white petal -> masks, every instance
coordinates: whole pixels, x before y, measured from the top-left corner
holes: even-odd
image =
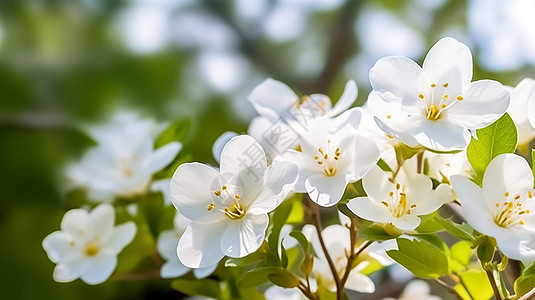
[[[112,251],[112,253],[118,254],[125,247],[133,240],[136,234],[137,228],[134,222],[130,221],[117,226],[113,231],[113,233],[110,238],[110,239],[106,245],[106,247]]]
[[[57,263],[63,260],[68,260],[70,257],[79,255],[76,253],[77,249],[72,246],[71,242],[74,242],[74,239],[66,232],[57,231],[50,234],[43,240],[42,245],[46,252],[49,258],[52,262]]]
[[[346,84],[342,95],[338,101],[333,108],[326,113],[325,116],[332,117],[336,116],[340,114],[346,110],[353,104],[356,99],[358,95],[358,88],[354,80],[349,80]]]
[[[246,191],[254,193],[262,184],[264,180],[265,171],[267,166],[267,162],[265,153],[262,147],[251,136],[245,135],[241,135],[231,139],[225,146],[221,155],[221,162],[220,166],[221,174],[231,174],[239,176],[239,178],[243,183]]]
[[[265,231],[268,225],[269,219],[267,214],[255,214],[249,211],[243,219],[231,222],[221,237],[221,251],[226,255],[230,257],[243,257],[258,250],[258,249],[264,240],[265,236]]]
[[[92,225],[93,229],[93,233],[95,237],[98,237],[102,241],[107,241],[110,237],[112,233],[115,222],[115,211],[112,205],[106,204],[101,204],[92,210],[89,214],[90,221]]]
[[[462,84],[468,84],[472,79],[472,56],[469,48],[465,45],[450,37],[445,37],[440,40],[431,48],[426,57],[423,64],[423,70],[429,79],[436,82],[443,74],[454,68],[458,68],[460,71]]]
[[[345,173],[338,174],[329,177],[322,174],[320,174],[308,177],[305,181],[305,187],[307,192],[312,200],[320,206],[329,207],[334,205],[340,201],[345,191],[346,186],[349,182],[349,174]]]
[[[89,215],[87,211],[83,209],[73,209],[66,212],[62,220],[61,225],[61,229],[69,234],[74,237],[87,237],[92,236],[92,229],[89,224],[90,224],[90,220]]]
[[[507,111],[516,124],[522,123],[527,121],[528,115],[528,106],[529,100],[532,94],[535,89],[535,80],[529,78],[525,78],[511,91],[511,95],[510,104]]]
[[[535,92],[533,93],[532,93],[528,101],[528,110],[527,108],[528,119],[531,125],[535,128]]]
[[[194,275],[197,279],[201,279],[206,277],[213,273],[217,268],[218,267],[218,263],[214,264],[214,265],[202,268],[199,268],[193,269],[193,273]]]
[[[288,149],[297,148],[300,138],[299,134],[290,126],[281,119],[280,118],[274,121],[264,117],[255,117],[250,123],[248,129],[248,133],[259,142],[266,152],[266,155],[269,161],[273,161],[278,155]]]
[[[86,283],[91,285],[98,284],[102,283],[108,279],[113,272],[117,264],[117,258],[115,255],[102,253],[98,255],[87,261],[87,263],[80,274],[80,278]]]
[[[170,188],[171,179],[167,178],[164,179],[160,179],[160,180],[153,181],[151,186],[150,187],[150,191],[155,192],[160,192],[162,195],[164,199],[164,204],[167,205],[171,204]]]
[[[393,56],[380,59],[372,68],[369,75],[370,81],[373,88],[384,101],[396,101],[401,99],[404,104],[408,105],[412,105],[419,100],[418,96],[421,92],[421,82],[424,76],[421,68],[413,61],[405,57]]]
[[[461,203],[462,210],[467,221],[473,228],[482,233],[492,235],[492,234],[498,226],[495,223],[483,196],[482,190],[474,183],[464,176],[454,175],[450,177],[451,184]]]
[[[268,78],[256,87],[255,88],[248,97],[248,99],[260,115],[276,119],[279,117],[279,113],[288,109],[298,100],[297,96],[285,83]]]
[[[410,128],[407,128],[407,132],[413,135],[420,144],[428,148],[440,151],[446,151],[462,149],[468,145],[471,136],[468,130],[463,127],[444,120],[432,121],[426,119],[424,120],[417,120],[413,118],[413,122],[414,126]]]
[[[498,233],[494,235],[497,241],[498,247],[507,257],[518,260],[526,260],[531,261],[535,260],[535,244],[533,234],[535,233],[531,232],[531,234],[523,228],[511,228],[507,229],[503,229],[502,232]]]
[[[443,204],[451,202],[453,200],[453,196],[449,185],[445,184],[440,184],[433,192],[424,194],[420,194],[420,201],[417,202],[417,206],[412,210],[416,215],[426,215],[431,213],[439,209]],[[419,194],[413,194],[416,196]]]
[[[393,188],[392,184],[389,179],[386,173],[382,169],[377,166],[375,166],[365,175],[362,181],[363,187],[366,193],[370,198],[380,202],[384,199],[390,198],[388,194]]]
[[[206,267],[217,263],[222,259],[224,255],[221,250],[220,244],[221,242],[221,238],[227,227],[226,223],[221,222],[207,223],[201,223],[193,222],[186,230],[178,242],[177,253],[180,260],[186,267],[193,268]]]
[[[317,174],[316,170],[309,170],[306,163],[304,161],[302,152],[300,152],[293,150],[287,150],[278,157],[276,161],[285,161],[296,164],[298,167],[299,172],[298,179],[294,188],[295,192],[302,193],[306,192],[305,185],[305,180],[310,176]]]
[[[392,224],[397,228],[406,231],[414,230],[415,229],[420,225],[421,219],[414,215],[405,215],[399,218],[393,218],[392,220]]]
[[[493,207],[495,201],[499,199],[503,199],[505,192],[515,193],[513,192],[525,191],[533,187],[533,174],[526,160],[520,156],[513,154],[502,154],[493,159],[487,167],[483,180],[483,191],[485,198],[488,202],[489,207]]]
[[[212,185],[214,181],[218,177],[219,173],[211,167],[198,163],[187,163],[179,166],[175,172],[171,180],[170,189],[172,202],[178,210],[188,218],[192,220],[200,218],[208,213],[206,207],[213,202],[213,196]]]
[[[269,212],[276,208],[286,197],[295,185],[299,174],[297,165],[290,162],[280,161],[272,164],[267,170],[266,177],[266,181],[263,189],[253,203],[251,208],[259,208],[266,212]]]
[[[347,280],[345,287],[348,289],[363,293],[373,293],[375,290],[375,286],[372,280],[367,276],[360,273],[354,269],[353,269],[350,274]]]
[[[376,124],[383,132],[392,137],[396,140],[401,142],[409,146],[414,147],[418,146],[420,144],[419,143],[414,137],[403,130],[398,130],[401,128],[397,128],[391,127],[378,118],[374,116],[374,120]],[[404,121],[405,123],[411,121],[410,118],[406,117]]]
[[[226,144],[234,137],[238,135],[236,132],[228,131],[227,131],[217,138],[212,147],[212,154],[217,163],[220,163],[220,157],[223,149]]]
[[[176,250],[178,243],[179,237],[178,239],[177,235],[174,230],[167,230],[160,233],[157,240],[157,250],[161,257],[168,261],[176,258],[178,259],[177,255]]]
[[[73,272],[69,267],[70,266],[60,263],[55,267],[53,274],[53,277],[56,282],[70,282],[80,277],[79,276],[79,275]]]
[[[371,139],[361,136],[357,136],[354,138],[353,145],[354,149],[353,154],[353,163],[349,166],[349,170],[351,170],[352,175],[351,182],[356,181],[360,179],[370,171],[376,164],[379,159],[380,155],[379,149],[375,143]]]
[[[182,148],[182,144],[178,142],[171,142],[155,150],[149,158],[147,162],[147,166],[148,172],[153,173],[160,170],[166,166],[171,163],[181,149]]]
[[[163,264],[160,270],[160,276],[163,278],[174,278],[179,277],[189,272],[191,269],[185,266],[179,261],[178,257],[175,258],[177,259],[169,260]],[[176,256],[176,251],[174,251],[174,252]],[[177,249],[175,248],[173,249],[175,250]]]
[[[393,217],[391,212],[389,211],[387,207],[380,203],[378,203],[368,197],[360,197],[351,199],[346,206],[354,213],[361,218],[375,222],[382,223],[386,223],[391,221]],[[376,201],[381,201],[380,199]]]
[[[489,80],[479,80],[469,84],[463,95],[463,100],[456,103],[447,110],[447,118],[453,122],[455,122],[469,129],[477,129],[482,128],[492,123],[502,116],[506,111],[510,101],[510,95],[506,88],[497,81]]]

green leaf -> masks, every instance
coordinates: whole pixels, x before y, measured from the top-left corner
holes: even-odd
[[[357,216],[347,207],[346,203],[340,202],[337,205],[338,210],[346,216],[350,218],[354,218]]]
[[[425,241],[410,240],[402,238],[398,238],[397,241],[399,250],[391,250],[386,253],[393,259],[409,270],[415,275],[419,277],[432,279],[437,278],[448,273],[448,261],[446,256],[442,251]]]
[[[393,171],[389,165],[382,159],[378,159],[380,160],[377,163],[377,164],[383,171],[387,172],[391,172]]]
[[[287,220],[290,214],[293,205],[292,201],[285,201],[273,212],[271,220],[271,232],[268,238],[269,252],[269,262],[276,265],[276,261],[280,262],[278,251],[280,232],[283,226]]]
[[[474,139],[473,137],[467,149],[467,157],[478,178],[483,178],[484,173],[489,163],[498,155],[506,153],[512,153],[515,151],[518,139],[517,129],[513,121],[509,115],[506,112],[502,117],[495,122],[484,128],[477,130],[477,134],[478,140]]]
[[[436,220],[441,225],[442,225],[445,230],[453,236],[463,240],[472,241],[474,241],[473,230],[468,223],[458,224],[454,222],[450,219],[444,219],[437,215]]]
[[[218,281],[206,278],[204,279],[188,279],[181,278],[171,281],[171,287],[176,290],[184,294],[189,295],[200,295],[209,297],[217,299],[221,299],[221,292],[220,285]]]
[[[477,253],[477,255],[479,259],[482,263],[486,263],[490,261],[491,261],[494,256],[496,243],[495,240],[485,235],[480,237],[479,237],[477,241],[474,243],[478,244]]]
[[[281,270],[280,268],[271,266],[266,266],[268,267],[263,267],[257,268],[247,272],[238,280],[237,285],[241,288],[254,288],[264,283],[269,281],[268,275],[278,272]]]
[[[472,299],[482,300],[484,299],[488,300],[493,296],[493,292],[492,287],[489,282],[485,271],[479,270],[469,270],[458,274],[463,286]]]
[[[225,261],[225,267],[245,267],[250,266],[255,264],[259,264],[263,262],[266,256],[267,248],[268,246],[266,241],[264,241],[260,248],[256,251],[244,257],[240,258],[236,258],[228,257]]]
[[[288,264],[288,256],[286,250],[283,245],[283,240],[285,239],[282,239],[280,244],[281,250],[281,264],[283,268],[287,268]]]
[[[450,266],[453,271],[459,272],[465,269],[468,265],[470,261],[472,254],[471,243],[467,241],[459,241],[451,247],[450,252]]]
[[[290,213],[287,219],[286,223],[296,224],[300,224],[303,223],[304,217],[304,211],[300,197],[296,199],[291,198],[292,204],[292,205]],[[290,200],[290,199],[286,200],[286,201]]]
[[[517,296],[521,296],[527,293],[532,290],[535,286],[535,275],[531,274],[526,276],[524,275],[517,278],[514,284],[514,289],[517,295]]]
[[[289,233],[290,236],[296,239],[302,248],[304,252],[304,253],[308,253],[310,245],[310,244],[305,236],[301,231],[295,230]]]
[[[189,131],[191,124],[191,119],[184,119],[173,123],[162,132],[155,142],[155,148],[158,148],[171,142],[176,141],[184,141],[187,139]]]
[[[443,226],[441,226],[441,224],[436,221],[435,216],[439,213],[437,212],[431,214],[423,216],[420,216],[421,222],[419,226],[415,229],[420,233],[432,233],[437,232],[443,230]]]
[[[294,274],[290,272],[282,270],[277,270],[279,271],[268,274],[268,277],[270,281],[278,286],[285,288],[293,288],[298,286],[300,282],[300,279]]]
[[[386,232],[384,228],[378,225],[373,225],[371,226],[360,229],[358,233],[359,237],[360,237],[366,240],[377,241],[382,241],[389,240],[397,237],[393,236]]]

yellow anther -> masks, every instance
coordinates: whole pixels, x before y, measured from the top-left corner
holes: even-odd
[[[387,118],[390,119],[391,117],[391,115],[387,115]]]
[[[420,99],[424,99],[424,95],[423,94],[419,94],[418,96]]]
[[[448,83],[447,82],[443,84],[443,87],[446,88],[448,87]]]
[[[435,105],[433,104],[427,108],[426,111],[426,115],[427,119],[432,120],[439,120],[441,117],[441,110]]]
[[[320,157],[318,155],[314,155],[314,159],[316,160]]]
[[[385,201],[380,202],[387,207],[389,207],[389,204]]]
[[[225,186],[224,184],[222,187],[222,190],[226,190],[227,188],[226,184]]]
[[[218,190],[213,193],[217,196],[220,196],[221,195],[221,191]]]
[[[446,104],[442,104],[441,106],[442,108],[446,108],[447,105]]]
[[[520,220],[519,224],[520,222],[520,225],[524,225],[525,224],[523,220]]]
[[[449,97],[449,95],[448,94],[444,94],[443,97],[444,99],[448,99]]]
[[[528,191],[528,196],[530,199],[534,196],[533,195],[532,191]]]
[[[509,193],[507,192],[505,192],[504,196],[507,197],[509,196]]]
[[[316,162],[321,165],[322,164],[324,163],[321,161]]]
[[[458,95],[456,99],[459,101],[462,101],[464,98],[463,97],[459,95],[459,97]]]
[[[393,196],[393,192],[391,192],[388,194],[392,197]]]
[[[518,200],[520,197],[520,195],[518,195],[513,199]]]
[[[400,189],[400,185],[398,182],[396,185],[396,189],[400,190],[398,189]]]
[[[436,87],[436,84],[435,83],[431,83],[431,87],[434,88]]]
[[[207,211],[210,211],[215,208],[215,204],[213,203],[209,203],[211,204],[207,205]]]
[[[235,199],[239,200],[241,198],[239,194],[238,196],[237,194],[233,197],[235,197]]]
[[[92,243],[88,243],[86,246],[85,250],[85,254],[88,256],[93,256],[97,254],[99,250],[97,246],[93,245]]]

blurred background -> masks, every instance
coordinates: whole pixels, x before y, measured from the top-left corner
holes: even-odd
[[[66,207],[61,176],[64,165],[79,158],[93,142],[78,128],[82,124],[102,121],[119,109],[130,109],[160,121],[183,121],[189,128],[182,152],[191,155],[192,160],[213,163],[210,146],[223,131],[246,132],[248,121],[256,114],[246,99],[251,90],[268,76],[282,81],[300,93],[324,93],[337,101],[347,80],[355,79],[359,87],[358,106],[364,102],[370,89],[368,71],[378,58],[389,55],[404,55],[421,63],[428,49],[442,36],[451,36],[469,45],[474,55],[474,79],[492,78],[514,87],[523,77],[535,77],[535,2],[528,0],[412,0],[408,1],[386,0],[373,1],[329,0],[138,0],[125,1],[103,0],[53,0],[15,1],[0,0],[0,235],[2,239],[0,253],[2,299],[138,299],[165,295],[173,297],[168,281],[114,282],[96,286],[88,286],[79,281],[67,284],[55,283],[52,278],[53,265],[40,245],[44,237],[58,228]]]

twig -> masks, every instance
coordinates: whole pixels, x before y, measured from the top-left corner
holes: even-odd
[[[495,279],[492,271],[485,268],[485,272],[486,272],[488,278],[493,290],[494,295],[496,299],[497,300],[502,300],[499,290],[496,284],[496,280]]]
[[[462,300],[464,300],[463,299],[456,290],[445,282],[438,278],[436,278],[435,281],[448,290],[449,293],[454,295],[457,299]]]

